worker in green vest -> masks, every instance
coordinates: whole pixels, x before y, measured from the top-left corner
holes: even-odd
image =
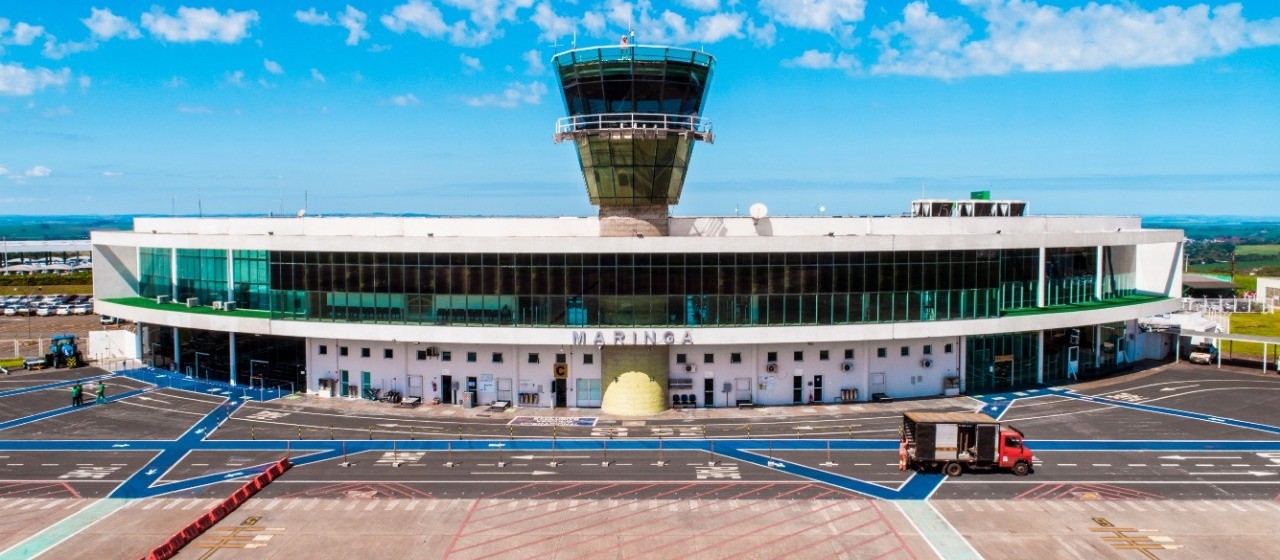
[[[78,407],[82,404],[83,400],[82,394],[83,392],[83,388],[80,382],[77,382],[72,388],[72,407]]]
[[[105,386],[104,382],[100,380],[96,390],[95,404],[106,404],[105,390]]]

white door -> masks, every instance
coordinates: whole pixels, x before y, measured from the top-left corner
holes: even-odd
[[[409,375],[407,379],[405,398],[412,398],[416,397],[420,398],[424,396],[423,389],[423,380],[422,376]]]
[[[885,393],[885,373],[872,373],[870,376],[870,394]]]
[[[735,400],[751,402],[752,400],[751,378],[735,378]]]
[[[498,401],[512,402],[513,394],[513,382],[512,378],[497,378],[497,386],[496,397]]]

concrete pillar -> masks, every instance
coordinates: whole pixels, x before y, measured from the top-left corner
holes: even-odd
[[[177,287],[178,279],[177,250],[176,248],[171,248],[171,295],[172,301],[176,303],[178,299]]]
[[[236,386],[236,332],[229,332],[229,381],[231,386]],[[334,351],[336,355],[337,350],[335,347]]]
[[[1095,333],[1094,334],[1094,365],[1095,369],[1100,367],[1101,363],[1101,350],[1102,346],[1101,342],[1101,325],[1099,324],[1094,326]]]
[[[960,383],[960,391],[963,395],[967,393],[967,386],[966,382],[967,374],[967,366],[965,358],[966,346],[966,337],[960,335],[957,339],[958,368]]]
[[[1044,307],[1046,300],[1045,280],[1046,264],[1046,248],[1040,247],[1038,257],[1038,276],[1036,300],[1037,307]]]
[[[176,327],[172,327],[172,331],[174,351],[173,361],[174,367],[174,372],[181,373],[180,358],[180,352],[179,329]]]
[[[1037,384],[1044,384],[1044,331],[1042,330],[1038,332],[1037,358],[1036,381]]]
[[[224,301],[232,301],[233,299],[234,277],[233,250],[229,249],[227,251],[227,268],[226,291]]]
[[[1095,283],[1094,290],[1094,299],[1099,301],[1102,299],[1103,287],[1103,256],[1104,246],[1097,246],[1096,251]]]

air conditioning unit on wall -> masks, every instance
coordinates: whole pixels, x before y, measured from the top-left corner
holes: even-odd
[[[925,358],[921,360],[921,366],[927,368],[931,367],[933,364],[933,360],[929,358]]]
[[[685,364],[684,367],[684,372],[687,373],[693,373],[697,371],[697,366],[694,364]]]
[[[776,373],[778,368],[777,364],[772,362],[767,364],[765,368],[767,373]]]
[[[842,372],[851,372],[854,368],[854,363],[850,361],[847,361],[842,363],[840,367]]]

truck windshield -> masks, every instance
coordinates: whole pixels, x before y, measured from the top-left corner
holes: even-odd
[[[1016,437],[1005,437],[1005,446],[1013,448],[1014,447],[1020,447],[1020,439]]]

